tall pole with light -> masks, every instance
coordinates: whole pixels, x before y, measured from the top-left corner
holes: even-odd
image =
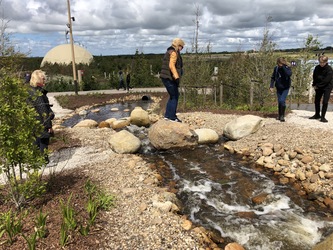
[[[72,21],[75,21],[75,18],[73,17],[71,17],[70,4],[70,0],[67,0],[68,14],[68,23],[67,25],[69,29],[70,39],[71,48],[72,60],[73,75],[75,91],[76,96],[78,93],[78,86],[76,70],[75,58],[74,45],[72,29]]]

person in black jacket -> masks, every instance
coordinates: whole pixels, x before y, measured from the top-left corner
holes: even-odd
[[[313,82],[312,86],[314,87],[315,91],[315,115],[314,115],[308,119],[320,119],[321,122],[328,122],[328,121],[325,117],[331,92],[333,87],[333,72],[332,68],[328,64],[328,57],[323,55],[319,57],[319,65],[316,66],[313,73]],[[323,100],[321,114],[320,116],[320,103],[323,96]]]
[[[165,119],[177,122],[182,122],[176,115],[178,103],[179,95],[179,89],[180,79],[182,75],[183,69],[182,70],[183,65],[182,58],[180,52],[183,48],[185,44],[183,40],[179,38],[174,38],[172,44],[167,50],[163,58],[162,67],[160,74],[160,77],[169,95],[169,99],[167,103],[165,114]]]
[[[36,134],[36,145],[40,150],[43,155],[44,153],[46,163],[50,162],[49,161],[48,156],[46,151],[48,148],[50,138],[54,133],[52,126],[52,121],[55,116],[51,108],[52,105],[49,104],[49,100],[47,96],[47,90],[43,88],[45,85],[46,77],[45,73],[41,70],[36,70],[31,74],[29,96],[30,94],[29,100],[30,104],[34,107],[38,115],[36,118],[43,126],[45,128],[41,134]]]
[[[271,77],[270,90],[272,93],[274,90],[274,84],[276,89],[278,102],[278,115],[277,119],[284,123],[285,120],[286,100],[291,84],[291,77],[292,73],[291,69],[288,65],[287,61],[282,57],[281,57],[277,59],[277,66],[274,67],[274,70]]]

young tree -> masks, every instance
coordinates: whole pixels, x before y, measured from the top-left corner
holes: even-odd
[[[2,14],[0,33],[0,54],[1,58],[0,75],[0,174],[5,175],[9,188],[9,192],[16,207],[20,207],[30,198],[43,191],[44,187],[41,183],[41,177],[39,171],[45,163],[44,157],[43,157],[35,144],[35,135],[41,133],[42,127],[36,118],[37,114],[34,108],[27,103],[28,95],[27,87],[19,77],[17,60],[23,56],[21,53],[15,51],[15,47],[12,44],[6,31],[8,22],[4,19]]]
[[[184,109],[186,105],[191,105],[194,107],[200,107],[205,106],[208,89],[212,89],[215,83],[212,78],[214,67],[209,61],[210,57],[208,53],[211,49],[211,44],[206,45],[207,51],[199,47],[199,36],[200,18],[201,12],[199,6],[195,4],[195,18],[194,22],[195,26],[195,32],[192,44],[191,50],[193,54],[187,54],[183,57],[184,67],[183,65],[184,74],[181,79],[182,94],[183,102]]]
[[[312,36],[314,35],[309,34],[304,41],[303,47],[300,53],[299,58],[297,61],[296,66],[293,71],[292,86],[293,86],[292,93],[296,99],[299,106],[302,98],[307,90],[309,99],[309,103],[312,103],[312,98],[313,94],[312,87],[312,72],[314,65],[313,63],[309,62],[309,60],[313,59],[317,60],[317,58],[314,58],[315,54],[315,51],[319,49],[321,45],[317,37]]]
[[[35,133],[41,133],[42,129],[41,125],[36,119],[36,112],[33,107],[27,104],[28,95],[27,86],[7,68],[0,69],[0,77],[1,81],[0,88],[0,173],[5,175],[10,188],[9,192],[16,206],[19,207],[28,199],[38,192],[43,187],[40,184],[40,176],[38,172],[44,164],[44,158],[40,153],[35,144]]]

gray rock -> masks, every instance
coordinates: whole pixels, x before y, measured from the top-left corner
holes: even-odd
[[[193,146],[198,144],[197,140],[197,136],[194,132],[190,130],[189,125],[182,123],[175,122],[163,120],[161,119],[150,127],[148,131],[148,137],[152,145],[157,149],[162,149],[179,148],[184,147]]]
[[[259,130],[259,129],[263,124],[263,118],[257,116],[251,115],[246,115],[237,118],[229,122],[224,126],[223,133],[226,137],[232,140],[238,140]]]
[[[109,141],[108,141],[111,147],[115,152],[123,154],[128,153],[135,153],[140,149],[141,145],[141,141],[135,136],[129,132],[125,130],[116,133],[110,136]]]

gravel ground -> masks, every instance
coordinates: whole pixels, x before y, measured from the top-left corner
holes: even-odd
[[[58,171],[68,168],[76,167],[85,172],[94,179],[98,180],[103,187],[117,197],[117,206],[106,215],[105,235],[97,240],[104,243],[103,249],[201,249],[217,247],[208,240],[203,229],[195,228],[186,218],[175,213],[176,208],[168,206],[172,194],[157,186],[160,175],[139,156],[126,154],[122,155],[114,153],[108,145],[107,139],[114,131],[107,129],[94,129],[78,128],[76,129],[68,129],[72,135],[81,138],[83,146],[79,148],[63,150],[52,155],[51,159],[55,164],[49,171]],[[237,141],[229,142],[236,149],[255,149],[259,143],[263,141],[282,144],[287,148],[299,147],[310,153],[316,148],[317,157],[325,157],[332,167],[333,157],[333,112],[327,112],[328,124],[308,119],[313,114],[312,112],[295,110],[285,118],[287,122],[283,123],[271,118],[265,119],[265,125],[256,133]],[[236,117],[235,115],[228,115],[196,112],[179,114],[180,119],[194,127],[210,128],[222,135],[224,125]],[[63,111],[60,107],[54,106],[57,117],[68,114],[69,111]]]

